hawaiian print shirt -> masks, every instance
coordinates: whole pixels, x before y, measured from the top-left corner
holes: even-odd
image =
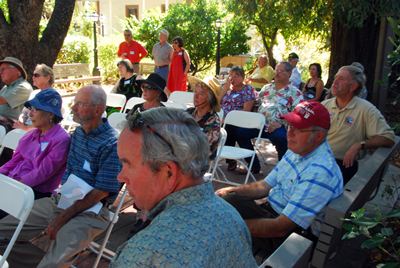
[[[274,82],[264,86],[259,94],[259,98],[260,104],[258,112],[264,114],[266,118],[266,122],[276,122],[284,124],[284,121],[280,117],[280,116],[292,111],[298,103],[299,104],[303,99],[302,92],[292,85],[288,85],[286,88],[277,90]]]
[[[242,110],[243,108],[244,103],[248,101],[254,101],[256,98],[256,94],[254,88],[249,85],[245,85],[240,91],[235,91],[231,90],[227,91],[225,95],[223,97],[221,102],[221,106],[224,111],[224,115],[226,116],[230,111],[237,110]]]

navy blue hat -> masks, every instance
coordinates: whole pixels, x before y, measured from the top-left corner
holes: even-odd
[[[39,110],[49,112],[62,119],[61,106],[62,108],[62,99],[59,93],[53,89],[48,89],[44,90],[41,90],[33,99],[26,102],[25,102],[24,106],[28,108],[33,107]]]

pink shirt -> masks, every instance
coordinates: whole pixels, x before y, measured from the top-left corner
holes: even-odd
[[[39,192],[46,193],[53,192],[59,185],[65,169],[70,140],[69,136],[65,130],[57,123],[41,137],[39,129],[34,129],[25,134],[20,140],[11,160],[5,164],[0,168],[0,172],[33,188]]]

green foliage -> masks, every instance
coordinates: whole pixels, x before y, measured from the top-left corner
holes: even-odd
[[[195,68],[194,73],[209,69],[215,61],[217,41],[217,30],[214,22],[219,18],[223,21],[221,32],[221,57],[228,55],[240,54],[248,52],[249,48],[246,43],[249,38],[245,34],[247,28],[247,24],[235,17],[229,17],[221,11],[216,1],[208,0],[195,0],[188,4],[175,4],[171,5],[165,18],[159,14],[151,14],[138,23],[134,18],[127,21],[126,26],[132,29],[135,39],[142,41],[146,41],[146,48],[151,53],[152,47],[158,40],[159,31],[164,28],[168,30],[170,34],[170,40],[176,36],[181,36],[185,43],[184,47],[188,52]]]
[[[114,43],[116,42],[110,42],[108,43],[104,43],[99,46],[99,50],[98,54],[99,58],[99,63],[101,70],[101,74],[104,80],[111,82],[114,82],[118,77],[118,69],[116,64],[118,59],[116,53],[118,49],[117,44]]]
[[[9,22],[9,11],[8,9],[7,0],[0,0],[0,9],[3,13],[7,21]]]
[[[60,64],[69,63],[89,63],[91,40],[85,37],[79,36],[67,36],[57,58],[56,63]]]
[[[393,50],[388,56],[388,61],[391,67],[391,71],[389,74],[389,87],[390,93],[393,98],[393,104],[396,105],[400,99],[400,18],[391,17],[387,19],[393,31],[393,37],[388,37],[393,46]]]
[[[385,215],[378,212],[374,219],[365,215],[365,209],[363,208],[356,211],[352,212],[350,218],[344,219],[343,227],[346,232],[342,238],[343,239],[351,239],[359,236],[363,236],[367,238],[361,245],[361,248],[371,250],[379,250],[386,258],[382,261],[388,265],[395,265],[394,267],[400,267],[400,241],[399,237],[400,223],[400,209],[396,209]],[[391,266],[384,266],[389,267]]]

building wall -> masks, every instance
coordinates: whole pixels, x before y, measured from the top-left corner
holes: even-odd
[[[163,5],[167,10],[169,5],[175,3],[184,2],[184,0],[99,0],[99,13],[104,16],[103,22],[104,26],[104,34],[109,35],[123,32],[123,21],[126,17],[127,9],[128,5],[130,7],[137,8],[138,18],[140,21],[145,15],[147,10],[151,9],[155,9],[159,12],[162,12]]]

